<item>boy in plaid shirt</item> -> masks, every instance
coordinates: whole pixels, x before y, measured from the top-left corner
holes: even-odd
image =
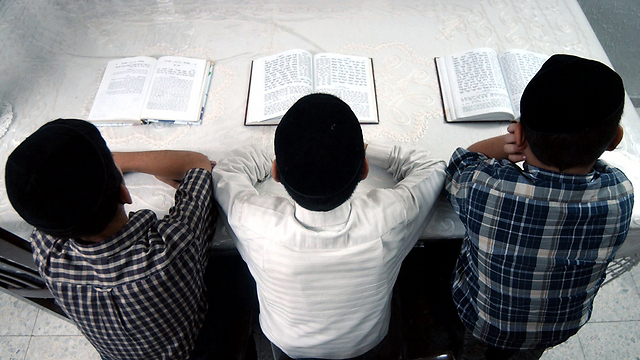
[[[451,202],[467,230],[454,274],[452,294],[461,319],[473,336],[488,344],[486,359],[507,359],[520,350],[540,350],[561,343],[577,332],[590,318],[594,297],[604,281],[606,268],[627,236],[633,205],[633,187],[621,171],[598,159],[604,151],[614,149],[622,139],[623,133],[620,123],[625,95],[621,78],[610,68],[599,62],[568,55],[553,55],[525,88],[521,101],[521,121],[509,125],[508,134],[480,141],[466,149],[457,149],[451,159],[447,172],[446,191]],[[524,161],[523,169],[514,163]]]
[[[187,151],[163,151],[111,153],[97,128],[88,122],[74,119],[58,119],[44,125],[20,144],[8,158],[5,173],[5,182],[9,199],[16,210],[25,220],[36,228],[31,237],[34,259],[39,271],[56,302],[97,350],[103,359],[211,359],[214,344],[207,319],[207,300],[204,277],[208,259],[208,244],[213,235],[215,214],[213,207],[211,168],[212,164],[204,154]],[[132,200],[121,173],[134,171],[150,174],[176,187],[175,204],[161,220],[150,210],[142,210],[126,214],[123,206]]]

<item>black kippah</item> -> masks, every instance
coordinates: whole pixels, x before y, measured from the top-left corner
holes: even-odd
[[[320,210],[304,205],[305,200],[328,198],[336,195],[347,188],[361,173],[360,169],[364,159],[364,145],[361,127],[355,115],[348,105],[338,98],[327,94],[312,94],[299,99],[285,114],[277,127],[274,141],[276,160],[281,181],[290,192],[296,193],[299,204],[311,210]]]
[[[521,122],[531,130],[544,133],[574,133],[586,130],[604,122],[620,111],[624,104],[624,89],[622,80],[618,74],[607,66],[597,61],[586,59],[571,55],[557,54],[549,58],[525,88],[521,100]]]
[[[118,171],[113,162],[109,163],[104,160],[112,156],[97,127],[85,121],[72,119],[58,119],[44,125],[21,143],[8,158],[5,170],[5,182],[9,199],[13,207],[23,219],[40,230],[54,234],[72,232],[82,226],[94,216],[106,193],[113,193],[115,184],[109,182],[109,172]],[[109,211],[104,226],[115,216],[116,207]]]

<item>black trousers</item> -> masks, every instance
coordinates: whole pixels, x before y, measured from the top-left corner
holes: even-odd
[[[502,349],[494,347],[490,345],[488,345],[485,355],[485,359],[488,360],[506,360],[512,357],[512,356],[518,352],[517,350],[507,349]]]

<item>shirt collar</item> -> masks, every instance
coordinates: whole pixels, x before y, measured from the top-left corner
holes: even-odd
[[[548,180],[555,181],[559,181],[571,183],[588,183],[597,179],[600,175],[600,170],[606,170],[606,166],[598,161],[592,170],[592,171],[587,174],[581,175],[558,173],[533,166],[526,163],[524,165],[524,174],[533,179],[541,181]]]
[[[68,245],[75,251],[82,254],[86,257],[106,257],[120,252],[129,247],[131,242],[135,240],[135,237],[145,235],[147,232],[141,232],[140,229],[146,229],[150,227],[152,222],[157,219],[154,212],[148,210],[143,210],[130,214],[128,222],[119,231],[109,238],[97,243],[83,243],[73,239],[69,239]]]
[[[295,219],[308,228],[318,229],[341,228],[345,226],[349,218],[351,211],[351,205],[350,201],[347,201],[331,211],[314,211],[308,210],[295,203]]]

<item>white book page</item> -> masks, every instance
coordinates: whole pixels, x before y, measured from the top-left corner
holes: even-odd
[[[500,60],[504,76],[516,118],[520,118],[520,99],[525,88],[531,79],[539,70],[549,56],[524,50],[516,49],[511,49],[503,52],[500,56]]]
[[[453,96],[452,86],[449,79],[446,62],[444,57],[436,57],[435,59],[437,72],[441,93],[443,105],[443,109],[446,121],[455,121],[457,118]]]
[[[452,89],[457,117],[471,119],[486,118],[486,113],[495,113],[492,118],[484,120],[508,120],[513,117],[511,104],[496,52],[489,48],[480,48],[445,56],[447,71]]]
[[[151,85],[144,103],[140,118],[147,119],[177,121],[198,121],[202,105],[203,83],[206,79],[207,61],[203,59],[196,59],[180,57],[168,56],[159,59],[156,65]]]
[[[286,112],[299,98],[312,92],[313,88],[312,77],[312,55],[306,50],[295,49],[255,60],[253,63],[246,118],[246,123],[258,123],[263,121],[282,117]]]
[[[88,120],[93,121],[111,121],[115,122],[140,120],[140,114],[145,94],[149,87],[151,76],[157,60],[150,57],[133,57],[113,60],[108,62],[105,72],[97,93],[89,115]]]
[[[377,102],[376,103],[373,75],[373,71],[370,58],[364,57],[335,54],[321,53],[314,56],[315,84],[315,91],[317,92],[333,94],[341,99],[349,105],[361,123],[374,123],[378,122]]]

